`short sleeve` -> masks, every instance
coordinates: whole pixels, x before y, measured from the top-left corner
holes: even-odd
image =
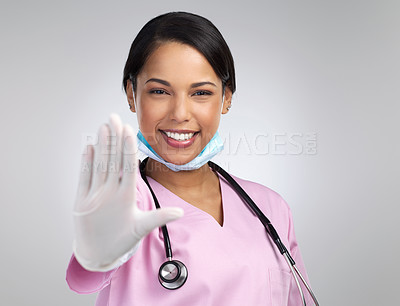
[[[288,248],[293,259],[294,259],[297,268],[301,273],[304,278],[307,282],[309,284],[307,273],[305,267],[296,238],[295,233],[292,214],[290,208],[286,202],[282,199],[288,210],[288,240],[289,244]],[[290,287],[290,292],[289,297],[288,306],[295,306],[302,305],[301,297],[297,285],[292,275]],[[307,305],[314,305],[312,298],[308,292],[306,288],[299,277],[298,278],[302,289],[304,294]]]
[[[92,272],[87,270],[82,267],[76,259],[74,255],[72,256],[67,269],[66,278],[67,283],[70,289],[80,294],[89,294],[97,292],[101,290],[109,284],[113,274],[115,273],[117,269],[112,270],[107,272]]]

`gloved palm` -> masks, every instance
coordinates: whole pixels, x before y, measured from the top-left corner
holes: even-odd
[[[86,269],[92,271],[108,271],[124,263],[136,250],[141,239],[154,229],[182,216],[183,212],[180,208],[166,208],[149,211],[143,211],[138,208],[136,202],[136,184],[137,164],[135,136],[132,129],[129,125],[123,126],[118,115],[112,114],[110,118],[110,125],[101,125],[98,135],[98,141],[96,145],[88,145],[82,156],[81,172],[77,196],[74,211],[75,232],[74,253],[79,263]]]

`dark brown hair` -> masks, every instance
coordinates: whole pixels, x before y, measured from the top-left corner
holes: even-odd
[[[127,81],[131,80],[133,85],[133,89],[136,90],[136,78],[146,62],[148,58],[160,44],[167,42],[178,42],[192,46],[200,52],[208,61],[222,82],[223,87],[228,86],[234,94],[236,88],[235,73],[233,57],[228,46],[219,30],[207,19],[198,15],[186,12],[171,12],[156,17],[145,24],[132,43],[128,57],[125,66],[123,76],[123,85],[126,92]]]

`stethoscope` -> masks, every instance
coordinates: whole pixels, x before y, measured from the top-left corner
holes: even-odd
[[[211,169],[221,174],[224,178],[238,194],[247,205],[252,212],[254,212],[262,224],[282,255],[283,255],[291,271],[302,299],[304,305],[306,305],[304,294],[297,276],[298,275],[317,306],[320,306],[311,288],[295,265],[295,262],[282,242],[277,232],[267,217],[262,212],[249,196],[233,178],[229,174],[216,164],[208,160],[208,164]],[[168,232],[166,225],[161,227],[163,235],[167,261],[160,266],[158,277],[161,285],[167,289],[173,290],[182,287],[186,281],[188,276],[188,271],[186,266],[180,261],[173,259],[171,245]],[[148,157],[141,162],[139,167],[140,169],[141,176],[149,188],[155,203],[156,208],[159,209],[160,207],[159,203],[145,175],[145,168],[149,158]]]

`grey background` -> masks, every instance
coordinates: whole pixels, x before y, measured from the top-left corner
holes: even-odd
[[[138,31],[149,19],[167,11],[184,10],[203,15],[213,21],[223,34],[233,53],[237,69],[237,90],[231,111],[222,118],[220,133],[230,146],[215,160],[235,175],[265,184],[280,193],[292,207],[297,235],[312,285],[322,305],[394,305],[400,302],[398,293],[399,223],[399,147],[398,137],[400,109],[399,104],[400,2],[396,1],[201,1],[197,2],[179,1],[138,2],[130,1],[101,2],[97,1],[2,1],[0,12],[1,52],[1,184],[1,280],[0,293],[2,305],[93,305],[96,296],[80,296],[69,290],[65,281],[65,270],[70,257],[73,234],[71,212],[78,180],[80,155],[85,134],[96,133],[99,125],[107,120],[110,112],[117,112],[125,122],[137,127],[135,115],[130,113],[121,86],[122,69],[131,43]],[[307,136],[316,134],[316,151],[308,152]],[[297,145],[289,144],[295,138]]]

